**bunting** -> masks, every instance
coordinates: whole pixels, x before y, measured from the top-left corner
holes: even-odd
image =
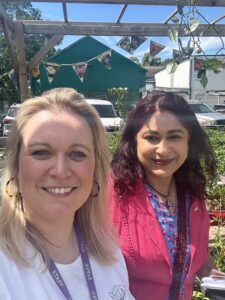
[[[131,41],[130,37],[123,37],[116,45],[126,51],[130,53],[131,53]]]
[[[48,78],[50,85],[53,80],[56,73],[60,67],[60,65],[55,63],[44,63],[44,64],[47,74],[47,75]]]
[[[131,36],[131,52],[135,51],[137,48],[147,40],[148,39],[142,36]]]
[[[87,64],[86,62],[82,62],[74,64],[73,63],[72,67],[75,72],[81,81],[83,82],[85,74],[86,74]]]
[[[98,59],[107,69],[111,69],[112,65],[111,64],[111,50],[108,51],[102,54],[98,57]]]
[[[143,43],[148,39],[142,36],[140,36],[134,35],[136,36],[127,37],[129,36],[122,37],[122,38],[116,45],[126,51],[130,53],[132,53]]]
[[[40,78],[40,73],[39,68],[40,67],[36,66],[31,70],[31,74],[33,78],[38,79]]]
[[[155,42],[151,40],[150,43],[150,55],[153,57],[156,55],[165,48],[165,46],[161,44]]]
[[[111,64],[111,57],[112,51],[111,49],[105,52],[104,52],[99,55],[88,60],[84,62],[79,62],[71,64],[58,64],[51,62],[42,62],[45,67],[47,74],[49,82],[51,83],[56,73],[62,65],[63,66],[68,66],[72,67],[75,73],[83,83],[87,68],[89,62],[96,59],[100,61],[107,69],[111,69],[112,65]],[[37,66],[32,69],[31,74],[33,78],[40,82],[40,74],[39,67]]]

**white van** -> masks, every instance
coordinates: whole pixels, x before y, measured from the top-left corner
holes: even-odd
[[[87,102],[93,106],[97,111],[105,128],[107,132],[112,132],[119,131],[121,128],[123,124],[123,122],[122,118],[118,117],[112,103],[110,101],[97,99],[86,99]]]

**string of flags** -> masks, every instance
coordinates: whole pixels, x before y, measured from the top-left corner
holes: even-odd
[[[142,36],[124,36],[118,41],[116,45],[131,54],[147,40],[147,38]],[[150,56],[154,57],[155,56],[161,51],[165,48],[165,46],[161,44],[155,42],[151,40],[150,39],[150,43],[149,50]]]
[[[116,45],[126,51],[130,53],[131,54],[142,44],[148,39],[142,36],[130,36],[132,37],[126,36],[126,37],[122,37],[122,38]]]
[[[111,54],[112,49],[106,51],[99,55],[86,61],[70,64],[59,64],[51,62],[43,62],[47,75],[50,85],[55,75],[61,66],[71,66],[77,76],[83,82],[88,67],[88,63],[93,60],[97,59],[102,65],[108,69],[112,68]],[[124,36],[118,41],[116,45],[131,54],[147,40],[147,38],[142,36],[135,35],[131,36]],[[150,56],[153,57],[163,50],[166,46],[165,46],[154,41],[150,40],[149,51]],[[17,81],[16,76],[13,69],[0,76],[0,79],[7,75],[11,80],[16,87],[17,85]],[[40,74],[39,67],[35,66],[31,72],[31,76],[39,82],[40,82]],[[173,59],[178,62],[182,60],[182,54],[180,50],[173,49]],[[195,70],[200,71],[203,66],[203,60],[199,60],[195,62]]]
[[[99,55],[84,62],[80,62],[72,64],[59,64],[51,62],[43,62],[47,75],[50,85],[55,75],[62,65],[63,66],[71,66],[75,73],[81,81],[82,83],[83,81],[87,70],[88,64],[89,62],[96,59],[104,66],[108,69],[111,69],[112,66],[111,61],[111,49]],[[32,77],[36,79],[39,83],[40,79],[40,74],[39,69],[36,65],[31,72]]]

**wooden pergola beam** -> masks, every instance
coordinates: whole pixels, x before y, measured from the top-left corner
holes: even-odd
[[[29,93],[28,92],[28,85],[27,70],[25,53],[24,36],[23,28],[23,24],[21,21],[17,21],[15,25],[15,34],[16,42],[17,54],[18,72],[19,82],[20,88],[21,102],[28,98]]]
[[[177,8],[173,13],[164,20],[163,23],[166,24],[177,14],[178,10]]]
[[[169,27],[168,25],[159,23],[111,23],[89,22],[69,22],[69,23],[54,21],[39,21],[23,20],[24,30],[24,34],[55,34],[57,31],[57,34],[70,35],[81,35],[104,36],[129,36],[133,35],[150,36],[167,36]],[[209,24],[200,24],[197,29],[195,33],[199,34],[204,31],[206,31],[204,36],[218,36],[217,32],[220,32],[220,36],[225,36],[225,28],[224,24],[218,24],[214,25],[209,28]],[[186,32],[182,29],[185,27],[178,24],[173,24],[173,29],[180,29],[180,36],[187,36]],[[216,32],[213,28],[214,27],[218,31]]]
[[[27,66],[28,73],[29,71],[30,73],[32,69],[45,57],[52,48],[62,40],[63,36],[64,35],[54,35],[45,46],[36,53],[34,57],[30,60],[30,62]]]
[[[64,17],[65,22],[68,22],[68,17],[66,3],[63,2],[62,4]]]
[[[225,15],[223,15],[211,22],[212,25],[215,24],[224,18],[225,18]]]
[[[116,23],[120,23],[121,20],[123,15],[124,15],[125,12],[128,5],[127,4],[123,5],[123,6],[117,19]]]
[[[176,0],[66,0],[63,2],[70,3],[84,3],[99,4],[97,3],[106,4],[119,4],[140,5],[161,5],[172,6],[176,6]],[[225,7],[225,1],[223,0],[198,0],[197,3],[198,6],[208,6],[221,7]],[[32,2],[55,3],[62,3],[62,0],[32,0]],[[30,2],[30,0],[7,0],[7,3],[22,3]],[[187,4],[187,0],[181,0],[179,1],[181,5],[186,6]]]

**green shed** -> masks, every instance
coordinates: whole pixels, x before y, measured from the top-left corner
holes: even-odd
[[[60,66],[55,74],[51,84],[48,78],[47,73],[43,62],[39,67],[40,73],[40,78],[36,81],[33,77],[31,81],[32,94],[37,95],[46,90],[57,87],[72,87],[89,98],[104,98],[107,94],[107,89],[114,87],[127,87],[129,91],[128,106],[135,102],[139,99],[139,89],[145,86],[146,69],[135,63],[129,59],[108,47],[90,36],[85,36],[56,54],[48,58],[45,62],[58,64]],[[87,69],[83,81],[78,76],[71,65],[75,64],[80,62],[87,62]],[[106,68],[98,59],[99,55],[111,49],[111,69]]]

